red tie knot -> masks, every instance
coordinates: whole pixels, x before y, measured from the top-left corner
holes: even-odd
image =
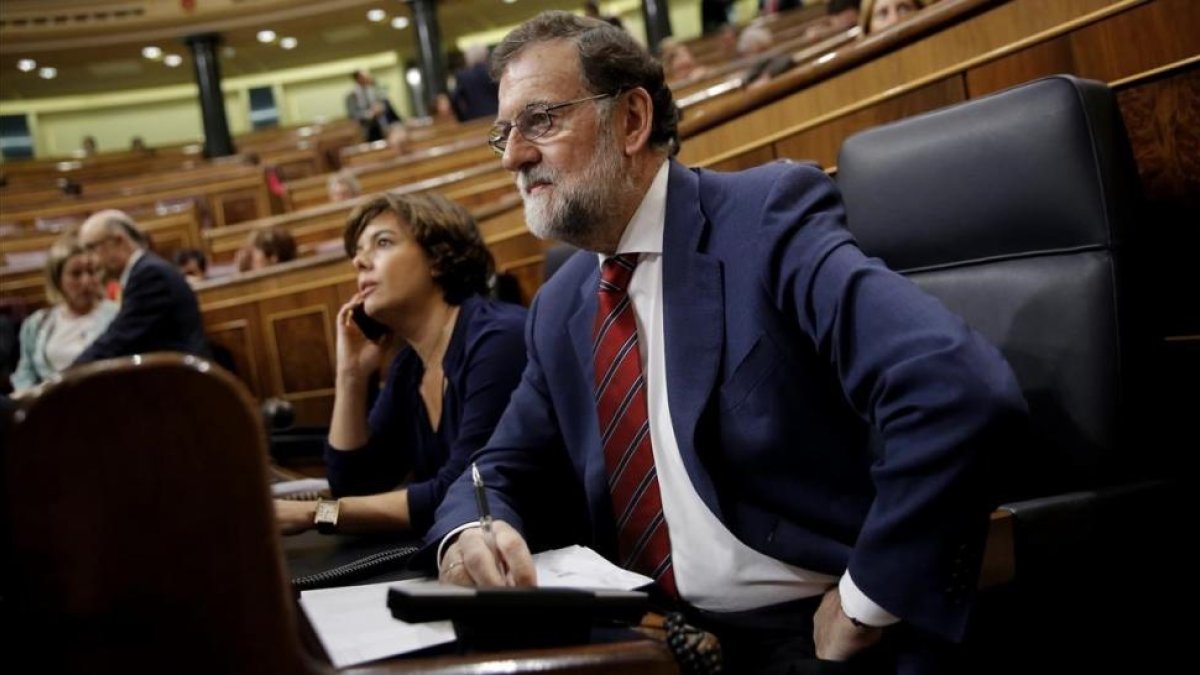
[[[638,253],[611,256],[602,263],[600,287],[600,292],[625,292],[638,261]]]

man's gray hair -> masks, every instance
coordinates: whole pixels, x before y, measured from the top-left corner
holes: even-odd
[[[673,155],[678,146],[678,128],[679,112],[670,90],[666,85],[661,63],[651,55],[625,31],[601,20],[578,16],[565,11],[546,11],[512,30],[492,52],[491,71],[492,78],[499,81],[506,67],[528,46],[560,40],[571,42],[577,48],[584,87],[596,94],[616,94],[636,88],[643,88],[652,99],[653,113],[649,142],[652,147],[666,149]]]

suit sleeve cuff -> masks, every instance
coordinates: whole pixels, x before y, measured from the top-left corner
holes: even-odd
[[[437,569],[441,570],[441,563],[445,548],[462,532],[470,528],[479,527],[479,522],[468,522],[452,530],[443,537],[437,551],[436,558]]]
[[[897,623],[900,619],[878,605],[862,592],[855,583],[848,571],[840,578],[839,589],[843,612],[849,617],[861,623],[875,627],[883,627]]]

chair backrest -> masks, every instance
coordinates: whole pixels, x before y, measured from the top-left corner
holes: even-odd
[[[18,659],[47,672],[302,673],[316,670],[302,650],[269,495],[262,415],[243,386],[230,375],[195,357],[165,353],[101,361],[71,371],[17,411],[8,429],[2,467],[3,605],[19,638],[10,641]]]
[[[838,179],[846,204],[848,225],[865,252],[878,257],[935,296],[1000,348],[1014,369],[1029,404],[1034,435],[1032,464],[1042,484],[1028,488],[1077,489],[1128,478],[1146,469],[1122,441],[1135,425],[1137,359],[1147,356],[1147,327],[1136,318],[1137,302],[1130,302],[1129,240],[1140,203],[1138,176],[1113,94],[1105,84],[1058,75],[1029,83],[1000,93],[863,132],[845,141],[838,161]]]

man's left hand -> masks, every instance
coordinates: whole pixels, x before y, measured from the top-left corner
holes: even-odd
[[[817,659],[844,661],[877,643],[881,639],[883,628],[856,626],[843,611],[840,594],[836,585],[824,594],[824,597],[814,616],[814,642]]]

